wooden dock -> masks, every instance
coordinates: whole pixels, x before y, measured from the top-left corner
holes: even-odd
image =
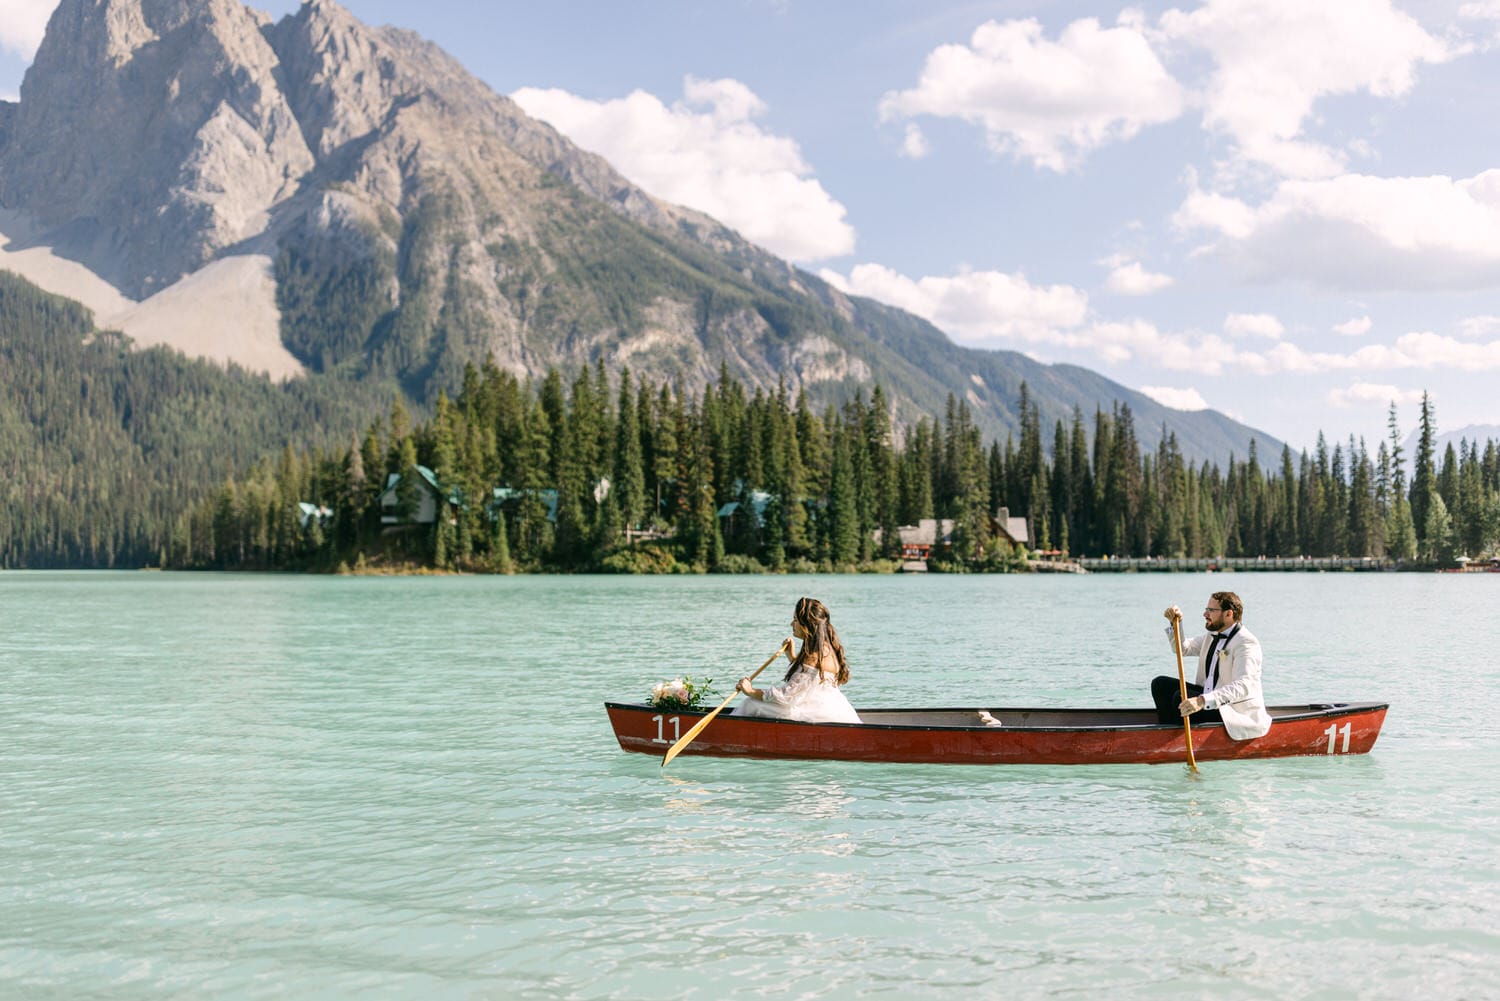
[[[1372,557],[1321,557],[1317,558],[1271,557],[1137,558],[1080,557],[1074,561],[1090,572],[1279,572],[1380,571],[1394,569],[1394,564],[1388,559]]]

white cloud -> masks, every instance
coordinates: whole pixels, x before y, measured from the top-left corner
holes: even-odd
[[[1332,327],[1334,332],[1347,337],[1360,337],[1368,333],[1372,329],[1373,323],[1369,315],[1349,319]]]
[[[1234,338],[1259,337],[1278,341],[1286,331],[1283,325],[1275,316],[1267,314],[1230,314],[1225,318],[1224,327],[1225,333]]]
[[[1169,275],[1147,271],[1139,262],[1127,258],[1122,255],[1114,255],[1100,262],[1111,269],[1105,283],[1106,290],[1117,294],[1135,296],[1148,295],[1174,285],[1174,279]]]
[[[975,30],[968,45],[946,44],[929,53],[915,88],[887,93],[880,102],[881,118],[887,120],[925,115],[957,118],[984,128],[991,149],[1057,172],[1066,171],[1105,143],[1128,140],[1146,126],[1176,119],[1183,109],[1184,92],[1158,60],[1135,16],[1122,16],[1116,27],[1103,29],[1093,17],[1072,22],[1053,42],[1044,38],[1042,26],[1034,19],[985,23]]]
[[[1167,387],[1141,386],[1140,392],[1166,407],[1184,411],[1195,411],[1209,409],[1209,404],[1196,389]]]
[[[1476,2],[1464,3],[1458,10],[1458,17],[1462,19],[1490,21],[1500,21],[1500,0],[1476,0]]]
[[[906,128],[902,148],[902,155],[914,159],[919,159],[927,156],[930,151],[930,147],[919,126],[913,123],[909,123]]]
[[[1019,274],[972,271],[949,277],[925,277],[914,279],[881,265],[866,264],[855,267],[847,276],[825,269],[819,276],[846,293],[873,298],[925,318],[965,346],[1026,351],[1034,357],[1057,357],[1067,352],[1085,356],[1089,365],[1121,363],[1136,357],[1148,358],[1168,369],[1214,374],[1221,370],[1222,358],[1233,356],[1226,342],[1211,338],[1197,344],[1180,335],[1164,333],[1146,319],[1104,320],[1091,314],[1086,293],[1068,285],[1036,286]]]
[[[1021,350],[1041,360],[1074,360],[1095,368],[1141,359],[1162,369],[1210,377],[1232,372],[1239,376],[1319,375],[1394,370],[1500,372],[1500,339],[1473,340],[1500,328],[1500,317],[1475,317],[1460,324],[1469,340],[1424,331],[1408,333],[1387,344],[1368,344],[1351,351],[1311,351],[1284,339],[1282,321],[1268,314],[1229,314],[1222,333],[1162,331],[1146,319],[1108,320],[1092,313],[1085,293],[1068,285],[1035,286],[1020,274],[973,271],[947,277],[910,278],[882,265],[864,264],[844,275],[825,269],[820,276],[843,291],[883,301],[927,319],[960,343],[974,347]],[[1143,390],[1165,405],[1187,409],[1208,407],[1186,390],[1156,387]],[[1362,383],[1356,382],[1338,398],[1351,403],[1359,399]],[[1272,342],[1261,349],[1246,348],[1253,337]],[[1385,386],[1377,392],[1404,402]],[[1364,317],[1340,326],[1363,327]]]
[[[1119,364],[1134,357],[1145,357],[1167,369],[1204,372],[1214,368],[1212,361],[1206,365],[1193,347],[1179,335],[1164,333],[1149,321],[1138,318],[1124,321],[1110,321],[1096,320],[1085,327],[1056,342],[1058,346],[1085,352],[1089,356],[1088,363],[1092,368],[1097,360]]]
[[[1469,342],[1427,331],[1406,334],[1397,339],[1397,350],[1410,360],[1410,367],[1429,369],[1449,369],[1473,371],[1500,369],[1500,340],[1483,343]]]
[[[0,0],[0,48],[14,53],[27,61],[31,60],[42,40],[48,21],[59,0]]]
[[[528,114],[547,121],[579,145],[601,154],[629,179],[657,197],[708,213],[772,252],[795,261],[807,262],[851,253],[855,244],[855,230],[845,221],[846,209],[815,180],[795,141],[765,131],[753,120],[765,113],[765,105],[746,85],[731,79],[709,81],[687,77],[682,100],[668,107],[653,95],[639,90],[619,99],[597,103],[561,90],[522,89],[511,95]]]
[[[1325,398],[1331,406],[1343,408],[1354,406],[1374,404],[1384,406],[1392,402],[1401,403],[1418,403],[1423,395],[1423,390],[1402,390],[1395,386],[1356,382],[1343,389],[1336,388],[1329,391]]]
[[[1458,19],[1487,22],[1488,37],[1479,40],[1475,46],[1475,50],[1487,52],[1500,45],[1500,0],[1476,0],[1476,2],[1464,3],[1457,12]]]
[[[1176,229],[1186,231],[1201,229],[1216,231],[1234,239],[1244,239],[1254,234],[1256,223],[1256,212],[1251,206],[1235,198],[1198,189],[1196,183],[1173,216],[1172,223]]]
[[[1283,341],[1264,353],[1250,352],[1236,353],[1224,359],[1226,364],[1254,374],[1266,375],[1282,373],[1315,374],[1339,371],[1370,371],[1402,369],[1480,371],[1500,370],[1500,340],[1483,343],[1475,343],[1426,331],[1403,334],[1393,345],[1367,345],[1349,353],[1311,352]]]
[[[1460,336],[1469,339],[1476,339],[1500,333],[1500,316],[1488,315],[1466,317],[1458,322]],[[1495,1],[1500,4],[1500,0]]]
[[[1455,52],[1386,0],[1210,0],[1191,11],[1169,10],[1158,22],[1164,38],[1205,50],[1216,66],[1204,90],[1205,124],[1232,137],[1240,156],[1291,177],[1312,178],[1332,176],[1342,171],[1345,153],[1305,138],[1304,129],[1319,98],[1360,93],[1386,98],[1404,97],[1413,87],[1419,65],[1449,60]]]
[[[821,277],[847,292],[876,299],[924,317],[959,341],[973,344],[1002,342],[1053,343],[1066,331],[1077,328],[1087,320],[1088,305],[1086,293],[1067,285],[1035,286],[1022,275],[990,271],[970,271],[950,277],[910,278],[880,264],[859,264],[846,276],[825,270]]]
[[[1387,178],[1350,174],[1327,180],[1282,182],[1272,196],[1259,206],[1194,190],[1185,200],[1173,220],[1183,229],[1202,228],[1224,237],[1217,248],[1255,281],[1301,280],[1321,288],[1354,291],[1476,289],[1500,286],[1500,169],[1492,169],[1468,179],[1455,180],[1444,176]]]

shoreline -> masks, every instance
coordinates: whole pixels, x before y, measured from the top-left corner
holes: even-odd
[[[859,567],[745,571],[729,571],[708,569],[623,573],[617,571],[544,569],[496,571],[409,566],[306,568],[193,568],[152,566],[0,568],[0,573],[95,572],[214,574],[267,574],[297,576],[378,577],[476,577],[499,576],[529,577],[594,576],[616,577],[837,575],[844,576],[1052,576],[1063,573],[1077,577],[1096,574],[1217,573],[1438,573],[1456,575],[1500,574],[1500,567],[1439,568],[1433,565],[1323,566],[1277,566],[1249,561],[1245,566],[1234,560],[1208,561],[1209,565],[1193,565],[1204,561],[1162,559],[1149,562],[1124,559],[1108,561],[1109,567],[1064,569],[1045,566],[1004,572],[982,570],[911,570]]]

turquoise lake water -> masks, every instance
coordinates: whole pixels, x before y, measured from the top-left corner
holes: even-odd
[[[1129,998],[1485,998],[1500,992],[1500,731],[1495,710],[1500,575],[1297,574],[985,576],[375,578],[8,572],[0,576],[0,990],[3,998]],[[1265,648],[1268,702],[1384,700],[1393,706],[1370,756],[1206,763],[1196,778],[1180,766],[995,767],[739,761],[683,756],[664,771],[653,757],[620,752],[601,706],[683,673],[712,676],[723,695],[780,643],[799,595],[825,599],[847,645],[855,705],[1146,705],[1150,676],[1176,671],[1160,610],[1174,601],[1195,614],[1213,589],[1236,589]]]

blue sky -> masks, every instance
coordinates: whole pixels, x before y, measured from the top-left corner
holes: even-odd
[[[410,28],[444,47],[483,80],[662,198],[707,210],[758,243],[845,288],[925,315],[960,343],[1023,351],[1042,361],[1081,364],[1183,409],[1211,406],[1302,448],[1356,434],[1374,451],[1394,399],[1405,431],[1415,424],[1421,391],[1430,390],[1441,430],[1500,421],[1500,189],[1500,0],[1389,3],[1385,0],[1225,0],[1127,5],[1106,3],[756,0],[552,3],[346,0],[358,19]],[[0,96],[13,99],[54,0],[0,0]],[[292,0],[253,4],[278,17],[296,9]]]

